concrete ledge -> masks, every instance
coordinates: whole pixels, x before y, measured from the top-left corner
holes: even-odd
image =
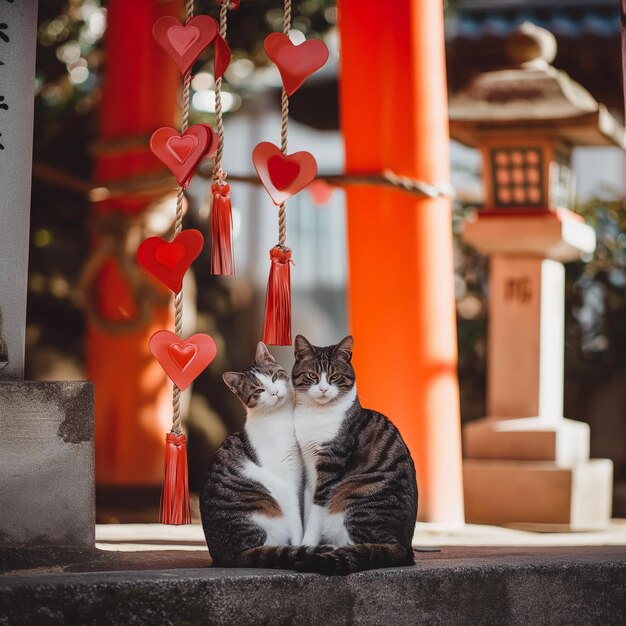
[[[92,383],[80,381],[60,382],[0,382],[0,547],[21,545],[93,547],[95,518],[94,461],[94,395]]]
[[[357,624],[368,625],[439,624],[449,626],[465,624],[527,625],[539,626],[545,624],[609,625],[626,623],[626,547],[583,549],[543,549],[445,548],[440,554],[418,554],[418,564],[414,567],[372,571],[341,578],[263,570],[186,569],[6,576],[0,580],[0,624],[25,626],[47,624],[123,624],[128,625],[209,624],[240,625],[263,624]],[[178,553],[172,563],[183,564],[186,555]]]

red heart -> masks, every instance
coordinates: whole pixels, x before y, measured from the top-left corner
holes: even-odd
[[[137,260],[141,266],[175,293],[180,292],[184,275],[192,263],[199,255],[203,247],[204,240],[202,234],[196,229],[187,229],[179,233],[171,243],[159,237],[151,237],[142,242],[137,251]]]
[[[200,38],[200,31],[195,26],[189,25],[187,26],[171,26],[167,31],[167,39],[178,54],[178,55],[183,56],[186,51]]]
[[[214,76],[216,80],[222,77],[230,63],[232,55],[229,47],[226,41],[218,34],[214,43]]]
[[[205,126],[210,136],[210,144],[204,156],[212,158],[216,153],[219,141],[219,138],[217,134],[209,124],[203,123],[201,125]]]
[[[298,152],[291,155],[285,156],[277,146],[268,142],[262,142],[255,147],[252,157],[255,168],[263,185],[274,202],[278,206],[303,189],[313,181],[317,174],[317,164],[313,155],[305,151]]]
[[[215,19],[205,15],[200,15],[193,18],[184,25],[172,16],[164,16],[155,23],[153,29],[153,35],[156,40],[174,61],[182,74],[187,73],[202,51],[214,40],[218,33],[219,27]]]
[[[208,335],[200,333],[192,336],[185,340],[180,339],[176,334],[166,330],[161,330],[152,335],[149,344],[150,351],[158,361],[168,376],[181,391],[185,390],[214,359],[217,353],[217,348],[214,340]]]
[[[300,171],[300,164],[296,161],[288,159],[281,155],[273,155],[268,161],[268,169],[270,178],[275,187],[280,191],[285,189],[291,183],[296,179]]]
[[[154,252],[154,259],[169,269],[175,268],[185,255],[186,249],[183,244],[174,242],[170,243],[164,242],[166,243],[156,248]]]
[[[198,350],[196,346],[192,344],[186,344],[182,345],[176,344],[171,344],[168,348],[168,354],[176,363],[183,372],[190,364],[196,355]]]
[[[281,75],[286,92],[291,95],[297,91],[306,79],[326,64],[329,57],[328,47],[320,40],[308,40],[297,46],[292,43],[288,36],[281,33],[272,33],[265,40],[264,47],[268,56],[277,66]]]
[[[334,192],[334,188],[326,182],[318,179],[312,182],[308,187],[308,191],[310,194],[314,204],[319,207],[324,206],[329,204],[332,198]]]
[[[166,146],[169,151],[179,163],[183,164],[192,153],[198,145],[198,139],[193,135],[181,136],[183,137],[171,136],[166,142]]]
[[[182,135],[170,127],[163,127],[154,132],[151,138],[150,145],[152,151],[172,172],[180,185],[186,188],[193,173],[199,162],[212,148],[216,140],[214,131],[208,124],[198,124],[192,126]]]

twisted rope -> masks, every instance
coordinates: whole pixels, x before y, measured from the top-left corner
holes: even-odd
[[[181,133],[184,134],[187,130],[189,125],[191,72],[191,68],[184,76],[183,87],[183,99]],[[182,431],[181,426],[182,415],[181,417],[180,403],[181,391],[174,383],[172,403],[173,409],[172,433],[179,435]],[[175,297],[175,334],[182,339],[183,298],[182,287],[181,290]],[[175,228],[175,237],[182,231],[184,191],[182,186],[179,186],[177,198]],[[186,24],[192,19],[194,14],[194,0],[187,0],[186,5]]]
[[[289,103],[288,94],[283,86],[281,101],[281,150],[283,155],[287,155]],[[278,217],[278,224],[279,230],[278,245],[282,248],[286,247],[286,210],[285,201],[279,206]],[[283,30],[283,34],[288,36],[291,28],[292,14],[292,0],[284,0]]]
[[[216,123],[218,138],[218,145],[214,161],[212,178],[214,182],[218,182],[223,183],[226,176],[222,169],[222,164],[224,148],[224,139],[223,112],[221,94],[223,78],[219,77],[216,81],[215,88],[215,105]],[[219,32],[221,37],[225,40],[227,32],[227,15],[229,6],[229,2],[223,2],[220,7],[219,24]]]
[[[172,175],[153,174],[133,176],[111,183],[106,187],[75,176],[46,163],[33,161],[33,177],[54,187],[65,189],[88,196],[93,201],[130,194],[154,194],[159,191],[165,192],[172,189]],[[440,197],[455,198],[456,194],[451,184],[433,184],[413,178],[396,174],[390,170],[386,170],[382,173],[337,174],[318,175],[315,179],[336,187],[359,186],[374,186],[394,189],[419,198],[427,197],[432,198]],[[230,181],[259,186],[263,185],[257,175],[245,175],[229,174]],[[200,167],[196,175],[205,180],[212,180],[212,172],[205,171]]]

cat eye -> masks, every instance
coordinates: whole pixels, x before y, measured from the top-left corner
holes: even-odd
[[[333,374],[328,378],[328,382],[332,384],[337,383],[341,380],[341,376],[337,374]]]
[[[314,373],[309,372],[305,374],[305,379],[310,382],[316,382],[319,380],[319,376],[318,375]]]
[[[272,382],[275,382],[276,381],[278,377],[278,373],[274,373],[271,378]]]

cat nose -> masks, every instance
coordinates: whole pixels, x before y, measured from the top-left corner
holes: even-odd
[[[270,392],[269,392],[271,396],[278,396],[279,394],[278,390],[276,389],[272,389],[274,390],[270,390]]]
[[[329,387],[325,386],[320,386],[319,389],[322,394],[326,394],[326,393],[329,389]]]

